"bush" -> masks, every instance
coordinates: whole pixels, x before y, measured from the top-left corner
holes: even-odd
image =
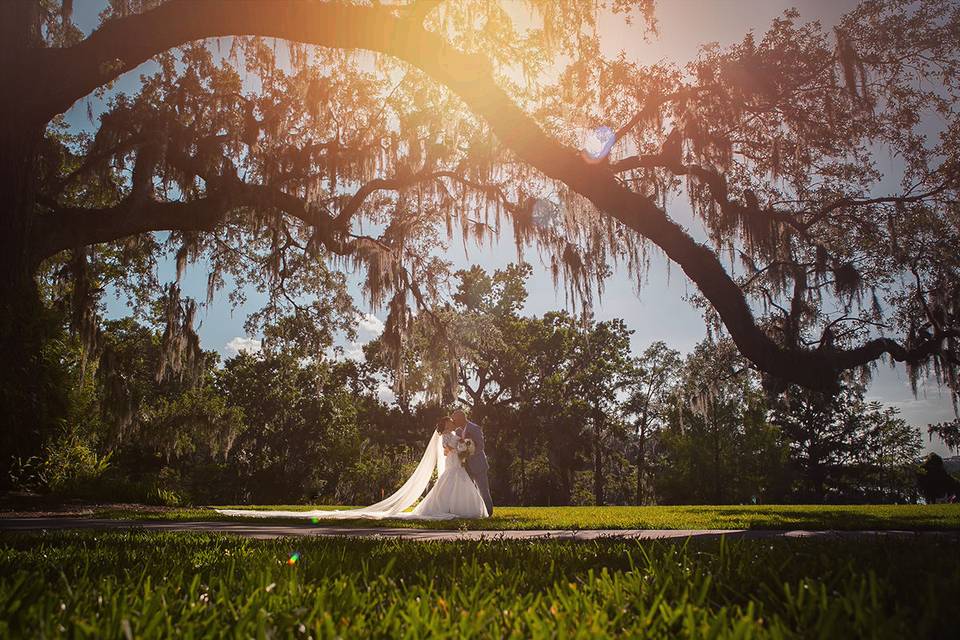
[[[44,469],[44,460],[39,456],[30,456],[25,458],[17,457],[13,458],[10,466],[9,477],[11,484],[15,489],[33,491],[47,487]]]
[[[74,497],[90,497],[98,492],[98,482],[110,466],[111,454],[100,456],[86,443],[72,436],[66,436],[47,445],[43,464],[42,479],[49,490],[58,495]]]
[[[174,491],[157,487],[155,490],[155,494],[152,501],[153,502],[162,506],[174,507],[181,506],[183,501],[180,495]]]
[[[375,503],[397,490],[416,467],[419,461],[410,450],[398,455],[382,450],[376,445],[364,448],[364,453],[337,482],[335,492],[329,491],[325,486],[318,487],[317,496],[336,504],[358,505]]]

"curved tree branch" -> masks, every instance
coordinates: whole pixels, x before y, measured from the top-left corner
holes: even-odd
[[[34,249],[35,261],[39,262],[64,250],[95,244],[114,241],[133,235],[155,231],[173,230],[188,231],[213,231],[236,202],[221,192],[214,192],[204,198],[188,202],[160,202],[147,198],[128,197],[113,207],[94,209],[65,207],[56,209],[51,213],[40,216],[37,226],[37,238]]]
[[[770,375],[814,389],[834,388],[837,371],[866,364],[887,353],[897,360],[918,361],[939,350],[943,335],[909,349],[889,339],[875,339],[854,350],[812,350],[779,346],[757,324],[743,293],[710,248],[694,240],[650,199],[627,189],[606,166],[586,164],[580,153],[553,140],[494,82],[489,64],[482,57],[465,54],[451,47],[440,36],[426,31],[418,21],[399,17],[393,9],[381,6],[363,7],[331,2],[301,2],[297,0],[173,0],[149,12],[109,22],[75,47],[38,52],[53,72],[31,101],[34,113],[47,119],[69,108],[73,102],[157,54],[191,40],[230,35],[255,35],[281,38],[329,47],[366,49],[393,56],[418,67],[460,96],[519,158],[553,179],[561,181],[612,217],[658,245],[680,267],[713,305],[742,354]]]

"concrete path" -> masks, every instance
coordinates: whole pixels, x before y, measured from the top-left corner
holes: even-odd
[[[938,536],[960,537],[960,531],[908,531],[898,530],[876,531],[812,531],[802,530],[790,531],[734,529],[730,530],[521,530],[490,531],[474,530],[467,531],[369,527],[365,528],[320,526],[307,523],[273,524],[232,521],[186,522],[118,520],[83,518],[44,517],[40,518],[12,518],[0,519],[0,532],[70,529],[117,530],[140,528],[152,531],[208,532],[239,535],[260,539],[270,539],[288,536],[310,536],[376,538],[393,538],[424,541],[437,540],[518,540],[544,539],[565,540],[638,539],[642,540],[699,537],[764,538],[828,538]]]

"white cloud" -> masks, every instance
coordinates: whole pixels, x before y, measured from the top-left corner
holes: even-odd
[[[365,357],[362,349],[363,345],[357,342],[353,342],[346,346],[344,352],[345,359],[360,362],[364,361]]]
[[[327,357],[334,361],[341,362],[348,361],[365,362],[365,356],[363,352],[363,344],[358,342],[351,342],[346,344],[329,347],[326,353]]]
[[[384,323],[373,314],[368,313],[366,314],[358,315],[357,321],[357,325],[360,330],[367,332],[376,336],[382,333],[384,328]]]
[[[396,397],[391,387],[384,383],[380,383],[377,389],[377,397],[383,402],[389,405],[396,401]]]
[[[261,341],[253,338],[238,336],[228,341],[225,346],[225,350],[231,358],[242,352],[252,354],[259,352],[261,349]]]

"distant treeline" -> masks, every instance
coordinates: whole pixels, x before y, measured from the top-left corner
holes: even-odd
[[[758,377],[727,340],[704,341],[685,357],[658,341],[637,355],[631,350],[630,332],[621,320],[599,322],[559,312],[537,317],[523,316],[525,267],[513,267],[490,275],[478,269],[459,273],[460,285],[451,307],[416,322],[399,360],[382,337],[366,345],[362,362],[304,350],[278,330],[261,353],[237,355],[223,362],[211,351],[175,376],[162,370],[164,335],[130,318],[103,323],[96,354],[85,354],[78,341],[65,336],[54,354],[72,381],[70,417],[57,432],[44,434],[42,448],[14,464],[14,484],[65,495],[167,503],[313,503],[367,504],[394,490],[417,462],[436,419],[455,405],[464,406],[485,429],[495,502],[525,505],[842,502],[904,502],[918,499],[915,473],[922,450],[921,434],[891,409],[864,400],[864,383],[850,379],[832,396],[792,387],[772,399]],[[396,399],[385,403],[385,384],[397,389]]]

